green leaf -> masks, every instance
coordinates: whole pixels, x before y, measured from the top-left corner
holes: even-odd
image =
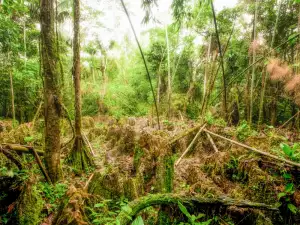
[[[285,196],[286,196],[286,193],[284,192],[282,192],[278,194],[278,199],[280,199]]]
[[[179,209],[180,209],[182,213],[190,219],[191,217],[191,215],[188,211],[184,205],[179,202],[178,203]]]
[[[293,155],[293,149],[288,145],[284,143],[281,143],[280,146],[283,151],[287,156],[292,157]]]
[[[132,225],[144,225],[144,222],[141,216],[137,217],[133,222]]]
[[[288,183],[285,187],[285,192],[289,193],[293,193],[294,191],[294,184],[292,183]]]
[[[132,212],[132,208],[127,205],[126,205],[122,207],[122,211],[126,212],[127,213],[131,213]]]
[[[210,224],[212,221],[212,219],[210,219],[204,222],[200,222],[194,224],[196,225],[210,225]]]
[[[24,141],[27,143],[34,141],[34,137],[30,136],[28,136],[24,138]]]
[[[97,208],[104,207],[104,204],[102,203],[98,203],[94,205],[94,208]]]
[[[283,174],[283,178],[287,179],[291,179],[292,178],[291,174],[285,173]]]
[[[201,213],[197,215],[199,216],[196,217],[196,219],[200,219],[206,216],[205,214]]]
[[[293,214],[297,214],[298,210],[296,206],[290,203],[288,204],[288,208]]]

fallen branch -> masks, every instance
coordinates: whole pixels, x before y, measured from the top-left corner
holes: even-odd
[[[292,120],[300,113],[300,111],[299,111],[287,121],[282,125],[278,128],[281,129],[283,128]]]
[[[31,146],[27,146],[14,144],[2,144],[2,147],[7,150],[10,150],[18,152],[27,154],[31,154],[32,153],[31,150],[32,147]],[[38,155],[42,156],[44,155],[44,151],[38,150],[34,150],[36,151]]]
[[[129,224],[140,211],[151,206],[160,205],[168,205],[173,204],[177,205],[179,201],[180,202],[185,205],[195,205],[218,206],[234,206],[242,208],[249,208],[265,210],[270,211],[278,211],[278,208],[268,205],[262,203],[248,202],[250,201],[232,199],[227,197],[210,198],[206,198],[194,196],[180,195],[173,194],[167,193],[169,194],[161,194],[149,195],[135,200],[129,203],[129,208],[132,210],[122,210],[119,214],[116,219],[120,225],[125,225]]]
[[[33,147],[29,150],[31,150],[36,160],[38,165],[44,176],[47,182],[50,184],[52,183],[50,178],[42,163],[38,154],[36,150]]]
[[[207,123],[202,123],[204,124],[198,125],[190,129],[185,131],[177,136],[171,140],[169,141],[169,145],[173,145],[174,144],[181,139],[185,137],[199,129]]]
[[[210,142],[213,148],[216,153],[219,152],[218,149],[215,144],[212,138],[209,133],[205,132],[208,138],[208,139]]]
[[[0,146],[0,152],[1,152],[10,160],[14,163],[15,163],[19,170],[22,170],[23,168],[23,166],[21,162],[17,159],[8,151]]]
[[[204,130],[207,124],[205,123],[199,130],[198,132],[188,147],[177,161],[175,164],[176,167],[179,163],[180,163],[182,159],[190,150],[191,149],[198,138],[203,130]]]
[[[300,168],[300,164],[295,162],[278,157],[263,151],[257,149],[244,144],[238,142],[222,136],[205,129],[204,130],[204,131],[214,136],[218,137],[222,139],[230,142],[239,146],[240,146],[249,150],[265,156],[271,158],[285,163],[290,165],[295,166]]]

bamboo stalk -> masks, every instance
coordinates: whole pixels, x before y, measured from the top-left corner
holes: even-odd
[[[204,131],[212,135],[220,138],[224,140],[228,141],[241,147],[245,148],[249,150],[265,156],[282,162],[290,165],[295,166],[300,168],[300,164],[289,160],[283,159],[281,158],[268,153],[257,149],[244,144],[238,142],[222,136],[210,131],[206,129],[204,129]]]

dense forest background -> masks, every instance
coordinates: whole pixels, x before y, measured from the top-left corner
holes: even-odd
[[[299,187],[300,147],[300,41],[300,0],[240,0],[228,7],[221,8],[217,0],[169,0],[170,5],[159,0],[124,1],[110,0],[0,0],[0,209],[0,224],[149,224],[300,224],[300,192]]]

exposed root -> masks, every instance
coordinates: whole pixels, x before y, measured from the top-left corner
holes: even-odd
[[[87,170],[91,167],[95,165],[93,160],[91,152],[88,149],[88,147],[85,142],[82,136],[79,136],[75,137],[72,149],[67,159],[67,163],[73,167],[75,172],[78,173],[80,173]]]

